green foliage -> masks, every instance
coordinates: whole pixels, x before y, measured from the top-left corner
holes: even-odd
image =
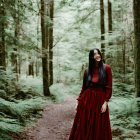
[[[84,70],[82,68],[83,64],[85,69],[88,65],[88,58],[89,50],[96,47],[100,49],[100,20],[99,5],[99,1],[86,1],[80,0],[82,1],[56,1],[56,5],[57,12],[55,13],[56,17],[54,20],[54,33],[56,45],[54,49],[54,66],[56,67],[56,71],[54,68],[54,73],[59,76],[56,76],[56,81],[64,82],[68,83],[73,82],[73,78],[75,84],[80,79],[82,79],[82,75],[79,74]],[[106,27],[105,32],[105,46],[106,63],[110,65],[112,69],[113,77],[115,79],[114,82],[118,81],[118,83],[113,83],[119,86],[114,87],[118,94],[124,92],[130,94],[134,92],[134,71],[133,67],[134,63],[133,44],[134,44],[133,33],[132,13],[131,12],[132,0],[128,1],[122,1],[118,0],[116,1],[112,1],[112,22],[113,20],[112,26],[113,28],[112,33],[108,33],[108,17],[107,10],[108,6],[107,1],[104,1],[105,9],[105,23]],[[60,5],[61,9],[59,8],[57,9]],[[61,32],[59,31],[61,27]],[[120,86],[118,84],[120,81]],[[111,42],[111,45],[108,43]],[[62,3],[64,4],[62,7]],[[71,4],[68,3],[71,2]]]
[[[5,132],[1,131],[0,136],[0,140],[14,140],[14,139],[8,136]]]
[[[30,88],[33,88],[33,82],[32,85],[29,89],[29,85],[30,84],[24,83],[20,82],[22,81],[17,82],[15,78],[15,74],[13,74],[10,70],[8,71],[2,71],[1,69],[0,74],[0,81],[1,85],[0,86],[1,90],[0,91],[0,125],[1,137],[5,137],[4,138],[8,137],[8,134],[11,133],[18,133],[22,131],[23,131],[24,127],[25,126],[32,120],[41,115],[40,113],[41,111],[45,104],[46,106],[46,101],[41,94],[37,93],[38,92],[33,89],[31,91]]]
[[[33,119],[40,111],[45,103],[42,94],[42,80],[28,76],[27,78],[24,74],[28,72],[28,64],[25,62],[38,62],[39,73],[42,77],[41,68],[41,60],[42,56],[41,51],[41,40],[40,17],[40,1],[38,0],[19,1],[15,0],[8,0],[4,2],[5,11],[5,15],[0,14],[0,21],[5,22],[5,42],[7,54],[7,71],[0,71],[0,132],[0,138],[8,139],[6,132],[17,133],[21,130],[21,131],[28,121]],[[54,69],[54,83],[50,88],[52,94],[50,98],[47,98],[47,102],[52,102],[51,100],[57,102],[61,102],[67,94],[73,94],[77,95],[80,93],[83,77],[84,70],[88,65],[88,58],[89,50],[96,47],[100,49],[101,40],[100,39],[100,16],[99,1],[97,0],[56,0],[55,3],[53,31],[54,31],[53,63]],[[135,113],[137,108],[135,102],[137,102],[135,98],[134,79],[134,44],[133,23],[132,0],[111,0],[112,4],[112,26],[113,28],[112,33],[108,33],[108,27],[107,0],[104,1],[105,9],[105,41],[104,39],[105,47],[106,63],[110,65],[112,69],[113,79],[113,87],[112,108],[111,110],[115,112],[112,116],[114,116],[114,126],[119,124],[126,125],[125,117],[133,114],[133,109]],[[18,62],[20,62],[21,70],[20,80],[17,82],[15,78],[17,76],[9,69],[13,68],[10,62],[12,61],[11,54],[17,55]],[[122,119],[119,123],[115,122],[119,117],[117,115],[122,113],[123,111]],[[49,18],[46,15],[47,22],[51,23]],[[14,35],[16,30],[19,30],[18,35]],[[12,50],[16,47],[18,51]],[[31,56],[31,60],[27,57]],[[131,123],[136,124],[131,121],[128,122]],[[110,41],[111,45],[108,45]]]

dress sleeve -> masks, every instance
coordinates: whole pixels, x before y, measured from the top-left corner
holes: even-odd
[[[110,99],[112,95],[112,73],[111,68],[108,64],[106,71],[107,71],[106,75],[107,73],[107,82],[105,88],[105,97],[104,101],[107,101],[107,103]]]
[[[83,82],[81,92],[79,94],[78,98],[75,99],[79,101],[83,92],[85,90],[84,86],[85,87],[84,83],[85,85],[85,80],[86,70],[84,72],[83,78]]]

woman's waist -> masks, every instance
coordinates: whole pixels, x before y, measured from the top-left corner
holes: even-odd
[[[88,87],[93,88],[105,88],[105,85],[99,84],[100,83],[91,82]]]

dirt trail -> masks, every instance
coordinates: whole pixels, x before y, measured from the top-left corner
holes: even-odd
[[[42,118],[41,118],[35,123],[35,127],[28,128],[27,130],[26,139],[31,140],[68,140],[68,139],[72,125],[74,120],[74,116],[76,112],[75,109],[77,105],[77,103],[76,96],[72,96],[72,95],[70,96],[66,96],[64,100],[64,102],[60,103],[47,105],[44,109],[42,113]]]

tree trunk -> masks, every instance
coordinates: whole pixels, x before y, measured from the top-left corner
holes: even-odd
[[[47,2],[47,5],[45,7],[45,12],[47,17],[46,20],[45,24],[46,22],[45,31],[46,35],[45,38],[46,36],[45,41],[46,42],[45,44],[46,46],[45,45],[46,51],[45,50],[46,55],[46,60],[47,58],[46,65],[46,72],[48,83],[48,85],[50,85],[50,81],[49,78],[50,80],[49,76],[50,78],[49,71],[49,5]]]
[[[39,69],[38,66],[38,58],[36,58],[36,62],[35,66],[36,70],[36,76],[38,76]]]
[[[133,5],[134,7],[133,6],[134,10],[134,27],[135,43],[135,54],[134,52],[135,56],[135,75],[136,93],[137,97],[140,97],[140,61],[139,57],[140,51],[140,2],[139,0],[134,0],[133,3],[134,1]]]
[[[40,27],[39,22],[39,18],[40,18],[38,14],[37,27],[36,25],[37,37],[37,49],[39,52],[39,46],[38,48],[39,44],[39,37],[38,39],[39,33],[39,25]],[[38,53],[37,51],[36,58],[36,76],[40,75],[39,74],[39,62],[40,58],[38,54]]]
[[[1,31],[0,36],[0,66],[2,66],[2,69],[5,70],[6,70],[6,59],[5,44],[5,19],[1,16],[5,16],[4,1],[2,0],[0,3],[0,17],[1,15],[0,20],[0,33]]]
[[[125,69],[126,69],[125,66],[126,65],[125,62],[126,60],[125,59],[126,55],[125,57],[126,51],[126,40],[124,39],[122,48],[123,56],[123,71],[124,77],[123,78],[123,82],[125,82],[125,72],[126,74]]]
[[[49,72],[50,74],[49,73],[50,77],[50,85],[54,84],[53,83],[53,21],[54,7],[54,0],[51,0],[50,3],[50,15],[51,23],[49,27]]]
[[[46,66],[47,62],[47,59],[46,54],[44,50],[46,50],[46,44],[45,46],[46,41],[45,43],[46,36],[45,31],[45,9],[44,0],[41,0],[41,26],[42,40],[42,63],[43,77],[43,91],[45,96],[49,96],[50,94],[48,81],[47,68],[47,64]]]
[[[18,59],[17,55],[18,51],[17,46],[18,46],[19,32],[20,28],[19,27],[20,22],[19,15],[19,4],[18,6],[19,2],[19,0],[17,4],[18,9],[17,13],[14,13],[13,16],[15,27],[15,34],[14,43],[15,47],[13,48],[13,52],[14,51],[11,55],[12,66],[14,66],[13,70],[16,74],[17,81],[18,79]],[[14,1],[15,3],[15,10],[16,8],[16,1]]]
[[[134,48],[135,53],[134,51],[135,57],[134,57],[135,59],[135,82],[136,96],[139,97],[140,97],[140,55],[139,57],[140,53],[140,0],[134,0],[133,2],[134,18],[134,27],[135,43],[135,50]],[[140,114],[140,105],[138,102],[139,112]]]
[[[20,76],[21,72],[21,62],[22,60],[20,54],[18,57],[18,73]]]
[[[31,75],[32,75],[32,66],[30,62],[29,65],[29,69],[28,74]]]
[[[34,75],[34,63],[32,58],[30,56],[29,59],[29,75],[35,76]]]
[[[103,0],[100,0],[100,21],[101,35],[101,50],[104,63],[105,61],[105,43],[103,41],[105,40],[105,36],[104,33],[105,35],[105,30],[104,17],[104,4]]]
[[[110,36],[112,33],[112,2],[111,4],[110,0],[108,0],[108,32]],[[112,45],[112,42],[109,41],[109,45]]]

